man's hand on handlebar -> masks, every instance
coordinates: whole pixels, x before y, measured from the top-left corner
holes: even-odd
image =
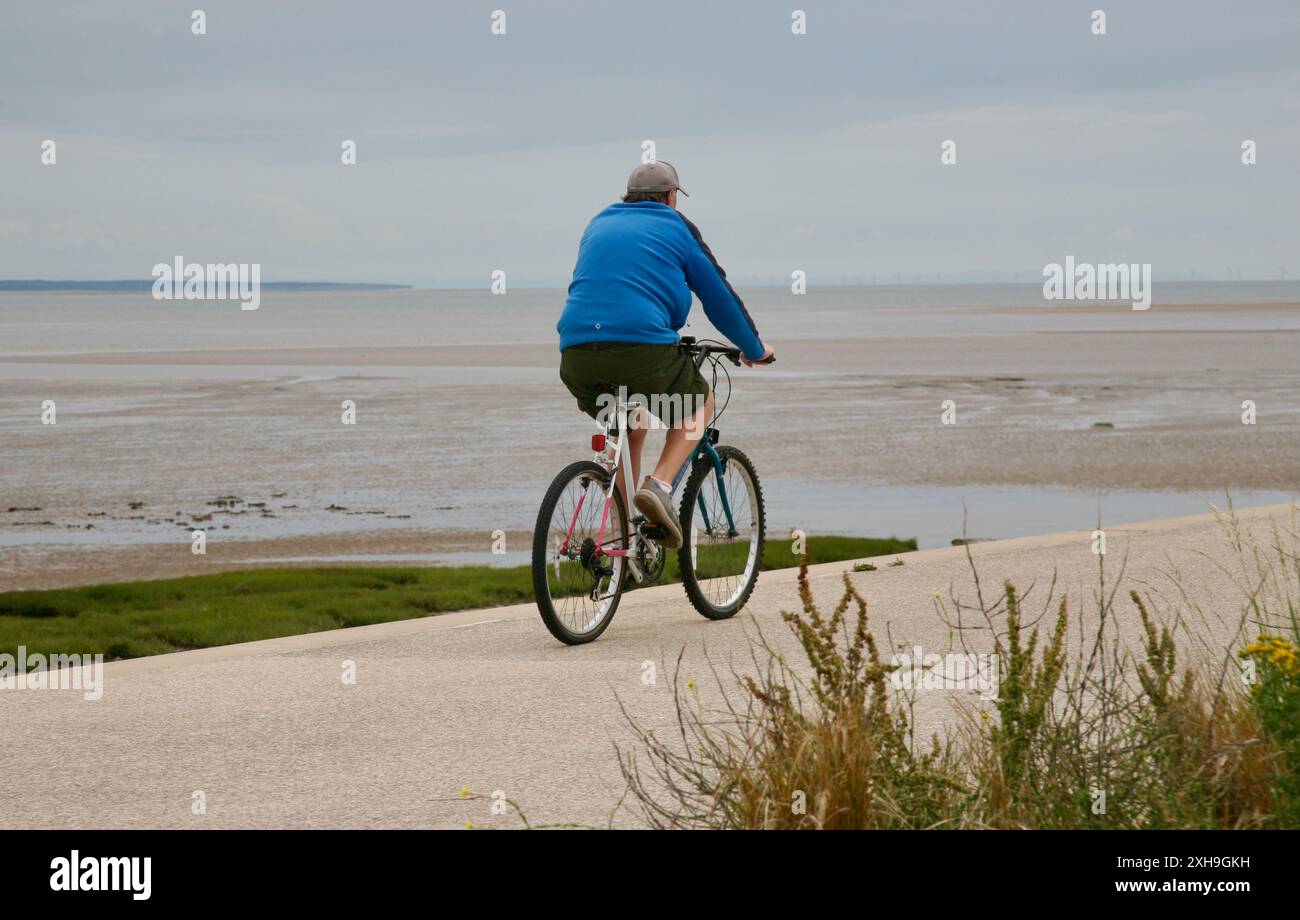
[[[742,362],[748,367],[752,367],[758,364],[769,364],[773,363],[775,359],[775,355],[772,349],[762,342],[764,351],[763,357],[756,361],[751,361],[742,356]]]

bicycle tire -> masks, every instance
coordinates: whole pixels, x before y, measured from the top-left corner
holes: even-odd
[[[564,468],[553,481],[542,501],[534,531],[532,559],[532,572],[535,597],[544,624],[555,638],[568,645],[579,645],[592,641],[601,635],[612,621],[626,584],[628,569],[625,561],[619,565],[619,573],[609,605],[598,624],[586,631],[576,631],[566,624],[551,595],[549,579],[548,540],[556,508],[567,487],[583,474],[589,475],[602,491],[608,488],[610,473],[602,466],[592,461],[577,461]],[[628,548],[628,517],[620,508],[620,502],[616,501],[612,507],[611,522],[617,518],[621,548]]]
[[[725,604],[716,603],[709,598],[698,578],[693,553],[697,537],[694,521],[697,505],[697,497],[703,485],[715,473],[711,459],[703,456],[696,460],[683,492],[679,517],[683,532],[683,545],[678,551],[679,570],[686,593],[695,609],[707,618],[717,620],[730,618],[744,606],[756,585],[761,568],[765,541],[765,512],[761,484],[752,462],[742,451],[729,445],[716,448],[725,466],[734,463],[742,469],[752,485],[756,551],[752,553],[747,574],[734,593],[734,597]]]

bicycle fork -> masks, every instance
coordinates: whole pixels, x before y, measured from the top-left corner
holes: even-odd
[[[718,430],[709,426],[699,444],[675,475],[672,485],[674,492],[680,482],[689,472],[698,458],[706,455],[711,461],[726,522],[729,538],[734,538],[738,533],[725,486],[725,464],[715,446],[718,436]],[[714,525],[710,518],[701,490],[697,495],[697,503],[706,535],[713,535]]]

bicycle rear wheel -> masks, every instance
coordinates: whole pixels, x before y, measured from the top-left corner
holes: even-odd
[[[684,540],[678,555],[679,567],[686,592],[696,610],[709,619],[727,619],[743,608],[756,584],[762,562],[765,533],[763,498],[759,479],[751,461],[744,453],[732,446],[716,448],[723,468],[719,472],[709,455],[701,456],[695,462],[683,493],[680,516]]]
[[[575,645],[593,641],[607,628],[617,608],[627,575],[626,558],[596,553],[610,474],[603,467],[592,461],[578,461],[565,468],[552,483],[542,503],[534,532],[532,571],[536,601],[544,623],[553,636],[565,644]],[[616,493],[605,527],[603,549],[628,549],[628,520]]]

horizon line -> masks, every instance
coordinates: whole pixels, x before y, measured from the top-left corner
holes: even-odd
[[[153,289],[156,279],[0,279],[0,292],[79,291],[94,292],[98,286],[103,292]],[[427,284],[399,282],[298,281],[264,281],[260,286],[267,289],[292,290],[353,290],[364,289],[473,291],[489,289],[490,284],[469,285],[452,283],[444,284]],[[832,276],[837,280],[816,284],[815,287],[959,287],[1042,286],[1041,279],[976,280],[972,279],[954,280],[928,279],[923,276],[895,276],[896,280],[883,281],[845,280],[844,276]],[[1152,276],[1152,282],[1218,284],[1300,283],[1300,279],[1255,276],[1229,278],[1180,275]],[[746,282],[733,275],[730,280],[739,287],[760,288],[782,288],[790,286],[786,280],[767,280]],[[554,283],[515,283],[511,288],[523,290],[553,290],[567,288],[568,282]]]

